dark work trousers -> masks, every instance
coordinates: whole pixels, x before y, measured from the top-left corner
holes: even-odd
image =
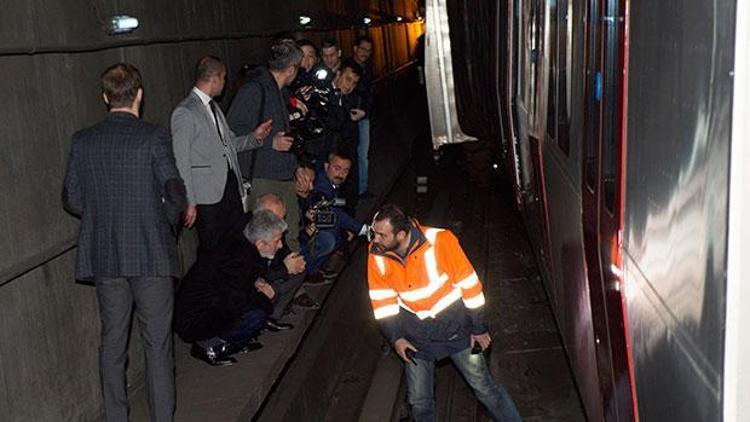
[[[101,322],[100,373],[106,422],[128,422],[128,403],[126,393],[126,370],[128,358],[128,340],[130,328],[131,314],[135,302],[135,318],[139,323],[146,361],[146,388],[152,421],[172,421],[175,407],[174,367],[172,325],[174,289],[172,277],[137,277],[133,278],[96,278],[95,282]]]
[[[197,207],[197,218],[195,226],[197,230],[200,243],[200,248],[204,251],[211,249],[217,246],[224,240],[233,235],[233,231],[240,231],[245,228],[240,227],[244,212],[239,191],[237,179],[231,167],[228,171],[227,178],[222,199],[217,203],[208,205],[200,203]]]

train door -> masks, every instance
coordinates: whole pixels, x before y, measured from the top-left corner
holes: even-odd
[[[623,145],[625,62],[625,0],[586,0],[585,68],[586,82],[584,106],[584,145],[582,169],[582,197],[584,240],[597,362],[605,419],[625,421],[634,419],[633,390],[626,339],[623,301],[620,292],[621,211],[622,197],[621,193]]]

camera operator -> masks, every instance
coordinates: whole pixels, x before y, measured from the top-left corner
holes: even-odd
[[[308,282],[323,282],[320,271],[326,263],[333,252],[343,245],[344,241],[351,239],[355,235],[366,235],[367,226],[347,214],[341,207],[341,186],[346,180],[352,165],[352,157],[338,150],[330,153],[327,162],[320,166],[316,175],[313,192],[303,203],[302,210],[304,214],[306,224],[300,233],[301,250],[307,264],[308,274]]]
[[[299,166],[296,155],[290,151],[293,139],[289,134],[289,113],[286,107],[286,101],[282,90],[291,84],[295,77],[303,56],[302,50],[293,42],[281,40],[275,43],[271,48],[267,67],[260,68],[250,76],[249,81],[241,88],[230,107],[227,117],[229,124],[236,133],[248,133],[260,123],[270,121],[272,125],[270,133],[261,140],[262,144],[255,152],[249,163],[252,173],[245,173],[248,177],[252,176],[253,189],[250,196],[252,201],[264,193],[274,192],[280,195],[285,203],[292,204],[297,201],[295,190],[304,190],[304,185],[312,185],[303,168]],[[286,221],[292,234],[299,230],[299,215],[297,207],[289,207]],[[291,235],[287,240],[290,248],[294,251],[298,250],[297,238]]]
[[[358,98],[354,91],[362,74],[362,67],[352,61],[347,61],[339,66],[339,70],[332,76],[326,66],[320,65],[313,69],[313,80],[308,89],[303,88],[298,91],[297,101],[304,102],[308,111],[306,114],[298,113],[293,113],[291,124],[300,143],[299,147],[312,163],[323,163],[331,151],[339,145],[343,145],[348,152],[356,151],[356,129],[355,124],[365,116],[364,111],[357,108]]]

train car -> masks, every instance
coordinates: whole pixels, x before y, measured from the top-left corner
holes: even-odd
[[[624,0],[508,0],[493,2],[477,0],[427,0],[426,76],[434,146],[474,139],[492,143],[513,187],[538,258],[546,287],[588,420],[626,421],[749,420],[750,373],[743,357],[750,356],[749,336],[742,330],[750,315],[741,305],[748,301],[748,216],[748,148],[743,145],[748,135],[748,74],[750,3],[708,0],[643,2]]]

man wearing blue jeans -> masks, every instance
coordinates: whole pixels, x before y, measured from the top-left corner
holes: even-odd
[[[485,299],[481,282],[464,253],[455,235],[448,230],[423,226],[405,214],[400,207],[390,204],[382,207],[375,215],[371,226],[372,240],[369,249],[367,271],[370,298],[375,318],[384,335],[405,364],[408,400],[414,421],[436,421],[437,417],[434,395],[435,362],[449,357],[495,421],[521,421],[511,397],[493,377],[481,352],[490,345],[491,337],[484,319]]]
[[[307,223],[300,233],[301,250],[306,262],[308,273],[313,278],[325,264],[333,252],[343,244],[346,236],[355,235],[362,235],[366,233],[365,225],[349,215],[339,206],[330,207],[335,216],[336,222],[333,228],[320,228],[315,225],[315,214],[321,211],[315,207],[322,200],[329,201],[341,198],[341,186],[346,180],[352,165],[352,160],[344,151],[336,150],[329,154],[327,162],[318,168],[314,183],[313,191],[303,204],[303,210]]]

